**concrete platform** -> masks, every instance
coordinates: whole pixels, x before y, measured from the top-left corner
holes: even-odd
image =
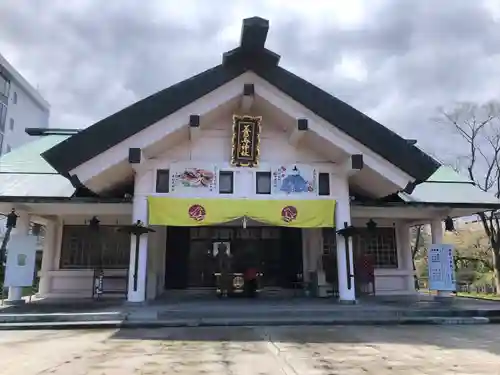
[[[427,298],[409,299],[365,299],[354,305],[340,304],[331,299],[310,299],[302,298],[278,300],[217,299],[182,301],[156,301],[143,305],[131,305],[117,300],[99,301],[84,300],[72,301],[36,301],[23,306],[7,307],[0,310],[0,329],[48,329],[122,327],[138,328],[149,327],[235,326],[334,325],[464,324],[482,324],[500,322],[500,303],[489,301],[479,301],[456,297],[444,303]]]

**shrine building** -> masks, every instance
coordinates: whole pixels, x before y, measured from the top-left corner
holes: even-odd
[[[259,293],[266,295],[300,295],[337,299],[348,304],[366,295],[407,295],[416,294],[410,243],[410,226],[430,223],[433,243],[442,242],[444,221],[500,207],[499,199],[478,189],[473,182],[444,166],[415,145],[349,105],[280,66],[280,55],[265,48],[269,21],[256,17],[243,20],[240,45],[223,54],[220,64],[139,101],[82,130],[48,129],[25,129],[34,141],[0,157],[0,212],[7,213],[14,208],[18,218],[13,234],[27,234],[30,221],[45,225],[45,236],[38,294],[47,298],[95,298],[95,277],[101,275],[106,286],[98,293],[137,302],[182,294],[215,296],[217,289],[217,252],[221,243],[226,246],[234,275],[243,275],[250,266],[259,274]],[[138,221],[151,230],[137,238],[126,227]],[[21,300],[21,285],[9,287],[9,301]]]

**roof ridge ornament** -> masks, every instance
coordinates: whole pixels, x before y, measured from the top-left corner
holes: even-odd
[[[239,46],[227,52],[223,53],[223,65],[227,66],[232,65],[240,66],[243,65],[248,68],[255,66],[277,66],[280,59],[279,55],[265,48],[265,44],[269,28],[269,21],[260,17],[252,17],[243,19]]]
[[[262,51],[264,48],[269,28],[269,21],[265,19],[258,17],[249,18],[243,19],[240,40],[240,49],[244,51],[251,51],[253,52]]]

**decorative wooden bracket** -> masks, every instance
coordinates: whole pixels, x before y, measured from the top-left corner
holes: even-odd
[[[304,118],[300,118],[302,119],[297,119],[297,125],[290,134],[289,138],[289,142],[292,146],[296,147],[308,130],[308,120]]]
[[[248,113],[250,110],[254,102],[255,90],[255,89],[253,84],[244,84],[243,91],[243,93],[241,101],[240,108],[243,113]]]
[[[200,126],[200,116],[198,115],[190,115],[189,124],[189,128],[190,134],[189,134],[191,142],[192,141],[194,141],[198,139],[201,133]]]

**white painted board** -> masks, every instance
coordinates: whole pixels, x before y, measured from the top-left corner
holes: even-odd
[[[36,252],[37,247],[36,245],[37,239],[35,236],[23,235],[12,235],[9,241],[7,249],[7,256],[4,286],[20,287],[31,286],[33,283],[35,270]]]
[[[429,250],[428,257],[429,287],[430,290],[443,291],[455,291],[456,289],[455,269],[454,262],[454,252],[453,245],[447,244],[432,244]]]

